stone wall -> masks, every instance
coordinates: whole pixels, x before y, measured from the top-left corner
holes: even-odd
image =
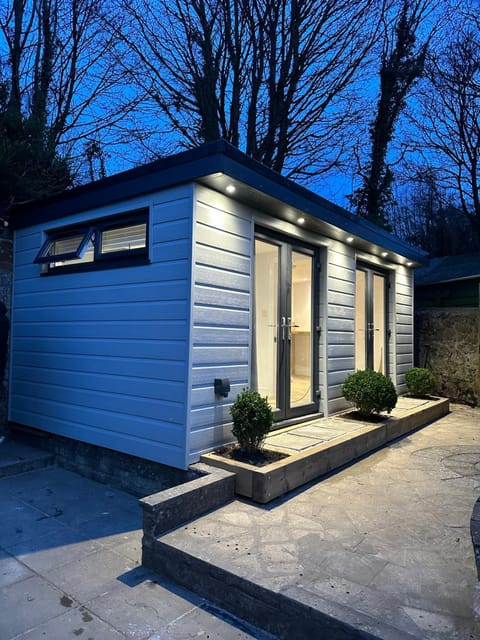
[[[415,327],[417,362],[418,366],[427,366],[435,376],[436,384],[435,392],[454,401],[464,402],[474,406],[480,403],[480,309],[470,308],[432,308],[417,310],[415,314]]]

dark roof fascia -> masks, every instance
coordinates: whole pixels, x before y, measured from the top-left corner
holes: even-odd
[[[67,191],[55,197],[25,205],[14,211],[11,221],[12,228],[17,229],[52,220],[182,184],[197,181],[213,174],[222,173],[254,189],[337,228],[417,262],[426,263],[427,254],[371,223],[351,213],[263,165],[223,140],[219,140],[153,162]]]
[[[349,234],[358,236],[367,241],[419,263],[425,263],[428,259],[427,253],[413,246],[381,228],[353,214],[300,185],[269,169],[260,163],[249,158],[232,146],[228,145],[230,153],[225,154],[225,163],[223,173],[267,194],[288,205],[342,230]]]
[[[207,145],[173,155],[108,177],[100,180],[73,188],[55,196],[23,205],[13,209],[10,224],[14,230],[54,220],[63,217],[122,201],[194,180],[199,177],[219,171],[217,152],[213,147],[216,143]]]

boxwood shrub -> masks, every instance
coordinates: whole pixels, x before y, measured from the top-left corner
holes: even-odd
[[[429,394],[433,391],[435,384],[435,379],[431,371],[425,368],[417,367],[412,367],[406,374],[406,384],[410,393],[415,396],[424,396]]]
[[[345,380],[342,387],[342,392],[346,400],[354,403],[360,414],[367,417],[373,414],[379,414],[383,412],[390,413],[397,403],[397,394],[394,386],[391,380],[383,374],[372,370],[369,369],[365,370],[361,370],[349,375]]]
[[[244,389],[237,397],[230,409],[233,422],[232,432],[238,442],[239,448],[248,453],[254,453],[260,449],[268,432],[271,428],[273,421],[273,413],[266,397],[262,397],[257,391]]]

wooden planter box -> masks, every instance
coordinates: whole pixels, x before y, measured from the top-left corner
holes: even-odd
[[[267,503],[312,480],[318,478],[383,446],[389,442],[437,419],[449,412],[449,400],[441,398],[427,402],[420,407],[406,412],[399,417],[391,416],[380,423],[366,425],[327,442],[321,443],[301,452],[292,452],[285,449],[282,451],[290,455],[286,458],[261,467],[257,467],[234,460],[227,459],[214,452],[201,455],[201,462],[235,473],[235,492],[239,495],[249,498],[259,503]]]

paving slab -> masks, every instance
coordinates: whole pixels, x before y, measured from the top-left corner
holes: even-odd
[[[198,592],[284,638],[380,638],[384,640],[479,640],[480,626],[473,607],[478,585],[470,527],[471,512],[480,493],[480,410],[454,404],[449,415],[389,445],[337,473],[264,506],[239,499],[159,537],[155,548],[143,550],[149,565],[181,583],[194,585]],[[292,626],[301,613],[310,619],[310,627]],[[344,622],[344,626],[335,626],[332,620]]]
[[[188,638],[202,638],[212,640],[248,640],[252,638],[271,640],[273,636],[237,618],[187,589],[180,588],[141,566],[141,515],[137,498],[57,467],[49,467],[0,479],[0,640],[62,640],[75,637],[108,640],[184,640]]]

